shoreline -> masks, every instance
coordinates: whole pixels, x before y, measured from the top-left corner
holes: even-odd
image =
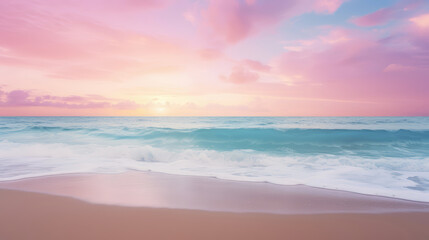
[[[372,195],[300,185],[283,185],[264,182],[250,182],[220,179],[215,177],[211,177],[180,175],[147,171],[129,171],[122,173],[86,173],[53,175],[0,182],[0,189],[7,189],[70,197],[91,203],[122,206],[155,208],[184,209],[225,212],[248,213],[295,214],[361,213],[376,213],[429,212],[429,203],[376,195]]]
[[[341,189],[337,188],[333,188],[314,186],[303,184],[285,184],[275,183],[267,181],[250,181],[234,179],[222,178],[215,176],[195,175],[175,173],[162,172],[149,170],[139,170],[131,169],[126,171],[120,172],[89,172],[57,173],[46,175],[42,175],[32,176],[16,179],[4,180],[0,180],[0,190],[3,183],[11,183],[36,179],[75,176],[100,175],[112,175],[132,173],[153,174],[168,175],[174,177],[206,178],[224,181],[248,184],[267,184],[276,186],[287,187],[303,187],[313,189],[325,190],[330,191],[335,191],[347,193],[360,195],[370,197],[376,197],[410,202],[426,204],[429,204],[429,200],[425,201],[416,200],[403,198],[395,196],[390,196],[378,194],[373,194]]]
[[[0,238],[13,240],[18,239],[52,240],[57,239],[89,239],[176,239],[209,239],[300,239],[305,240],[314,239],[325,240],[348,239],[352,240],[369,239],[392,240],[406,239],[421,240],[427,239],[429,235],[429,230],[426,223],[429,222],[429,213],[386,213],[374,214],[354,213],[291,215],[260,213],[238,213],[175,209],[114,206],[90,203],[66,197],[4,189],[0,191]]]

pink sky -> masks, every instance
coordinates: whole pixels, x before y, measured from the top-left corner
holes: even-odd
[[[2,0],[0,4],[0,116],[79,115],[117,115],[252,116],[401,116],[429,115],[429,3],[423,0],[381,0],[376,7],[368,0],[127,0]]]

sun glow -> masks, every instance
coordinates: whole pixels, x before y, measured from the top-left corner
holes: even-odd
[[[167,113],[167,108],[165,107],[157,107],[154,109],[156,114],[161,115],[163,115]]]

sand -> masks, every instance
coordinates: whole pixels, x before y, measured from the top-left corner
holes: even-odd
[[[429,203],[417,202],[302,186],[284,186],[265,183],[253,183],[221,180],[213,178],[181,176],[157,173],[128,172],[120,174],[75,174],[33,178],[0,183],[0,240],[36,240],[135,239],[202,239],[206,240],[215,239],[294,239],[343,240],[364,239],[391,240],[400,239],[425,240],[429,239]]]
[[[184,176],[150,172],[131,171],[126,173],[114,174],[74,174],[60,175],[32,178],[15,181],[0,182],[0,188],[17,190],[30,191],[73,197],[90,202],[114,205],[149,207],[236,212],[252,212],[286,214],[342,213],[381,213],[404,212],[429,212],[429,203],[421,203],[377,196],[366,195],[342,191],[322,189],[302,185],[288,186],[264,183],[232,181],[206,177]]]
[[[179,240],[204,239],[296,239],[343,240],[364,239],[391,240],[400,239],[425,240],[429,239],[429,214],[425,213],[356,214],[340,214],[292,215],[249,213],[232,213],[189,210],[159,209],[153,208],[113,206],[98,204],[94,204],[66,197],[10,190],[0,190],[0,239],[8,240],[23,239],[41,240],[76,239],[84,240],[107,239],[175,239]]]

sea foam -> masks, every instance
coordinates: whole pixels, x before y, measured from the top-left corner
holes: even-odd
[[[0,181],[55,174],[92,172],[97,173],[115,173],[130,170],[148,170],[176,174],[207,176],[244,181],[263,181],[286,185],[301,184],[332,189],[338,189],[362,193],[396,197],[413,200],[429,201],[429,118],[418,117],[404,118],[273,118],[227,117],[221,118],[208,117],[192,118],[178,117],[153,118],[139,117],[132,118],[112,117],[41,117],[33,118],[24,117],[20,118],[0,118]]]

